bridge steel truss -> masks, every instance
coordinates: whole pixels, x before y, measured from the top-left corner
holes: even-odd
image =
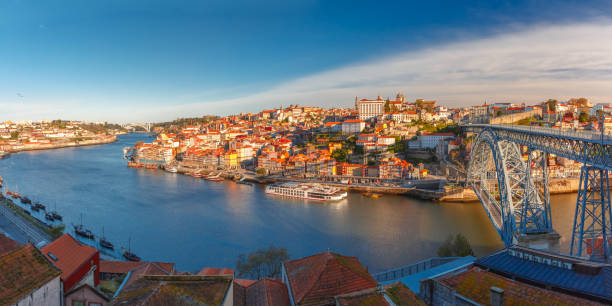
[[[512,244],[512,236],[518,234],[545,233],[553,231],[551,217],[548,186],[548,173],[547,164],[548,154],[553,154],[583,163],[577,200],[570,251],[571,255],[580,256],[589,255],[591,259],[608,261],[612,253],[612,212],[608,171],[612,169],[612,139],[592,133],[553,130],[544,128],[501,125],[467,125],[468,129],[480,131],[473,149],[468,172],[468,180],[481,202],[485,210],[507,246]],[[520,145],[528,147],[528,156],[526,164],[520,157]]]
[[[542,180],[534,181],[535,174],[528,165],[536,164],[543,158],[541,153],[539,157],[535,152],[530,152],[528,163],[523,160],[520,147],[517,143],[499,139],[495,131],[491,129],[485,129],[480,134],[473,148],[468,174],[468,181],[471,185],[496,229],[507,246],[512,245],[515,235],[523,233],[544,233],[552,231],[549,204],[546,187],[547,175],[544,175]]]

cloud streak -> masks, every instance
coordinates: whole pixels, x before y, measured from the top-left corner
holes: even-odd
[[[78,109],[78,105],[57,105],[53,113],[45,115],[39,109],[32,113],[47,118],[65,118],[69,115],[76,119],[85,118],[94,121],[155,121],[170,120],[176,117],[199,116],[206,114],[228,114],[244,112],[256,112],[264,108],[291,104],[344,107],[351,106],[355,97],[393,96],[398,92],[402,92],[410,99],[420,98],[435,99],[443,104],[451,106],[465,106],[494,101],[535,103],[550,98],[566,99],[571,97],[584,96],[595,102],[612,102],[612,20],[605,20],[594,23],[559,25],[538,25],[495,36],[439,45],[416,51],[401,52],[393,56],[359,63],[295,79],[258,93],[225,100],[211,100],[188,104],[180,104],[181,97],[177,97],[177,101],[168,101],[168,107],[131,107],[128,100],[121,109],[105,108],[102,104],[94,115]],[[20,104],[13,109],[16,113],[25,114],[29,112],[27,104]],[[380,46],[361,46],[376,52]]]
[[[184,105],[182,112],[189,111],[235,113],[241,111],[257,111],[261,108],[296,103],[305,105],[336,106],[350,106],[354,96],[374,97],[379,94],[386,96],[402,92],[412,99],[420,97],[434,99],[451,106],[465,106],[490,101],[502,101],[535,103],[550,97],[565,99],[576,96],[586,96],[597,102],[612,101],[612,21],[604,21],[599,23],[563,25],[542,25],[492,37],[437,46],[414,52],[405,52],[391,57],[353,65],[293,80],[266,91],[236,99]],[[371,49],[376,53],[376,46]]]

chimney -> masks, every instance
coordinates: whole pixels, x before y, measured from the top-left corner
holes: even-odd
[[[491,287],[490,288],[490,301],[491,305],[496,306],[500,306],[504,305],[504,290],[500,288],[493,286]]]

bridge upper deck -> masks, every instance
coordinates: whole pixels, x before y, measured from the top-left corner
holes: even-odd
[[[492,130],[496,133],[499,140],[511,141],[537,150],[553,154],[594,166],[601,169],[612,170],[612,133],[606,133],[603,135],[598,131],[591,131],[568,129],[514,125],[466,124],[461,127],[468,130],[479,130],[488,129]]]

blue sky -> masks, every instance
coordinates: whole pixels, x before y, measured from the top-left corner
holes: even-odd
[[[0,3],[0,110],[0,120],[81,119],[96,121],[150,121],[169,120],[179,116],[222,115],[294,103],[325,106],[350,106],[355,96],[391,96],[402,90],[408,98],[429,98],[453,106],[481,103],[486,99],[535,103],[547,96],[561,98],[583,94],[598,102],[612,101],[611,80],[611,22],[612,6],[603,1],[274,1],[47,1],[5,0]],[[525,67],[529,74],[522,73],[518,67]]]

